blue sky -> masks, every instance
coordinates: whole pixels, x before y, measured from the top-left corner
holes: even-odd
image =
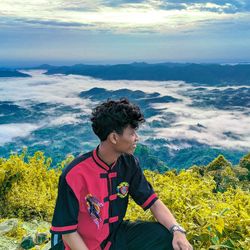
[[[126,63],[135,61],[158,62],[219,62],[224,63],[250,62],[250,0],[212,0],[208,1],[196,0],[185,1],[181,0],[140,0],[134,1],[114,0],[52,0],[0,0],[0,66],[36,65],[42,63],[61,64],[88,63]]]

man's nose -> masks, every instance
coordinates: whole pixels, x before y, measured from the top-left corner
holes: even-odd
[[[136,137],[135,140],[138,141],[139,141],[139,137],[137,133],[135,133]]]

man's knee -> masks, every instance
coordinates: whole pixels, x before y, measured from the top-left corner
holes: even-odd
[[[135,221],[137,222],[128,222],[127,221],[126,228],[130,230],[126,230],[127,241],[128,247],[129,250],[135,250],[141,249],[146,250],[150,249],[163,250],[172,250],[172,236],[168,230],[161,224],[157,222],[156,222]]]
[[[170,233],[168,229],[161,224],[157,222],[156,221],[156,225],[155,225],[157,233],[155,235],[157,238],[159,249],[164,249],[171,250],[173,249],[172,245],[173,237],[171,233]]]
[[[156,230],[157,230],[157,234],[161,239],[161,237],[165,239],[167,238],[165,237],[169,238],[173,238],[172,235],[167,228],[158,222],[155,222]]]

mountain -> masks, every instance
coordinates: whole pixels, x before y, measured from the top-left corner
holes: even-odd
[[[105,65],[89,65],[79,64],[71,66],[58,66],[43,65],[35,69],[47,69],[46,74],[63,74],[67,75],[72,74],[88,76],[105,80],[144,80],[163,81],[174,80],[179,81],[181,80],[190,83],[208,84],[213,86],[236,85],[250,85],[250,65],[248,64],[227,65],[213,64],[201,64],[187,63],[185,64],[169,63],[149,64],[145,63],[133,63],[129,64]]]
[[[28,74],[22,73],[16,70],[2,69],[0,69],[0,77],[30,77],[30,75]]]
[[[77,76],[65,76],[43,75],[43,71],[54,66],[42,65],[43,70],[26,71],[33,77],[24,79],[4,78],[0,79],[1,88],[0,115],[0,156],[8,157],[11,152],[20,152],[23,146],[27,146],[31,154],[36,151],[41,150],[48,156],[53,157],[53,166],[63,160],[66,154],[78,155],[93,149],[99,143],[92,130],[90,120],[90,111],[95,105],[109,99],[118,99],[122,97],[127,97],[134,103],[139,105],[147,121],[140,129],[139,135],[141,144],[137,147],[136,155],[139,159],[143,168],[154,168],[163,173],[168,167],[179,169],[194,165],[206,165],[219,154],[223,154],[232,164],[238,164],[240,158],[249,151],[249,142],[250,90],[250,86],[235,86],[221,87],[199,86],[177,82],[158,83],[154,82],[136,82],[120,81],[112,82],[85,78]],[[168,68],[184,67],[188,65],[166,64]],[[134,64],[135,67],[147,67],[147,64]]]

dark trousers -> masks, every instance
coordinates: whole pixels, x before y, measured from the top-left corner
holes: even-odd
[[[162,225],[157,222],[151,222],[139,221],[133,222],[127,221],[123,221],[117,231],[112,244],[110,250],[165,250],[173,250],[172,243],[173,238],[169,231]]]
[[[164,226],[157,222],[151,222],[139,221],[133,222],[127,221],[123,221],[120,225],[113,238],[112,243],[110,250],[173,250],[172,243],[173,238],[170,233]],[[52,234],[51,242],[53,247],[49,250],[63,250],[64,248],[61,237],[59,239],[55,239],[55,235]],[[56,243],[52,243],[56,241]]]

